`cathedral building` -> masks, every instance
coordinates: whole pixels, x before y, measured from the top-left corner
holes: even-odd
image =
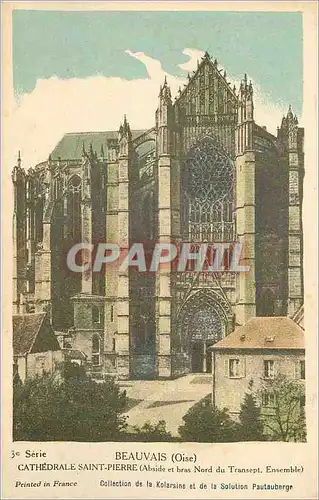
[[[136,378],[173,378],[189,372],[211,371],[210,347],[254,316],[294,316],[303,306],[303,264],[302,209],[304,164],[303,141],[304,133],[290,107],[275,136],[255,122],[253,87],[245,75],[238,91],[228,83],[226,74],[206,53],[184,87],[173,100],[166,79],[160,89],[154,127],[149,130],[132,130],[126,118],[118,131],[75,133],[66,134],[51,153],[47,161],[27,170],[22,167],[20,155],[13,171],[14,199],[13,229],[14,245],[13,314],[47,313],[54,331],[65,333],[72,348],[82,351],[88,358],[88,370],[96,375],[115,374],[119,379]],[[173,264],[160,267],[157,273],[141,273],[132,268],[123,272],[117,264],[105,267],[105,272],[71,273],[66,264],[67,251],[77,242],[116,243],[127,249],[135,242],[142,242],[150,248],[157,242],[224,243],[237,241],[242,244],[242,263],[249,265],[249,273],[178,271]]]

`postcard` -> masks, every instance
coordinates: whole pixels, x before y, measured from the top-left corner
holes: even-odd
[[[9,499],[248,498],[317,499],[317,282],[318,145],[317,100],[317,2],[133,2],[3,2],[2,7],[2,317],[2,497]]]

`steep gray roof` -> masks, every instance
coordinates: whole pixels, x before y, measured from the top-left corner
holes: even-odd
[[[93,149],[99,156],[102,145],[105,153],[107,150],[107,140],[111,139],[116,140],[118,137],[118,131],[105,131],[103,132],[90,132],[68,133],[61,139],[51,154],[52,161],[60,158],[70,160],[81,159],[82,156],[83,144],[86,151],[89,151],[90,145],[92,144]],[[132,136],[133,140],[143,134],[146,130],[132,130]]]
[[[252,318],[246,323],[212,346],[213,350],[226,349],[266,349],[270,350],[287,349],[305,349],[304,332],[298,324],[288,317],[281,317],[256,317]]]
[[[46,315],[45,313],[35,313],[31,314],[22,314],[13,316],[13,352],[14,356],[22,356],[30,352],[41,327]]]

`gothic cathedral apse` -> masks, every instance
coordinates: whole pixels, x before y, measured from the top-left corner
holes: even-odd
[[[256,123],[254,117],[254,93],[252,85],[245,75],[238,90],[229,84],[226,73],[219,70],[218,64],[206,53],[189,79],[188,83],[173,100],[166,79],[160,89],[154,127],[149,130],[131,130],[126,116],[118,131],[69,133],[62,138],[46,161],[29,170],[20,157],[12,175],[15,199],[13,227],[14,241],[14,314],[46,311],[57,335],[63,336],[66,347],[82,351],[87,357],[88,370],[97,377],[115,373],[119,379],[148,379],[177,377],[189,372],[211,372],[210,346],[255,316],[294,316],[303,307],[302,240],[303,132],[291,108],[283,118],[275,136]],[[249,266],[249,272],[197,272],[179,269],[172,263],[162,267],[155,273],[141,273],[132,268],[123,272],[118,265],[106,266],[102,274],[90,269],[81,274],[69,273],[65,259],[69,248],[78,242],[119,244],[126,249],[136,242],[141,242],[151,250],[156,242],[185,242],[193,244],[241,242],[241,264]]]

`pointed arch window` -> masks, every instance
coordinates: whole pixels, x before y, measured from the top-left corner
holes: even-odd
[[[81,178],[77,175],[73,175],[68,182],[68,199],[67,206],[68,220],[69,234],[74,241],[80,241],[81,237],[81,186],[82,182]]]
[[[100,347],[100,338],[96,333],[92,338],[92,365],[94,366],[98,366],[101,364]]]
[[[42,196],[37,202],[35,208],[35,238],[37,243],[42,242],[43,238],[43,220],[44,200]]]
[[[97,306],[93,306],[92,309],[92,319],[94,324],[100,324],[101,322],[101,309]]]

